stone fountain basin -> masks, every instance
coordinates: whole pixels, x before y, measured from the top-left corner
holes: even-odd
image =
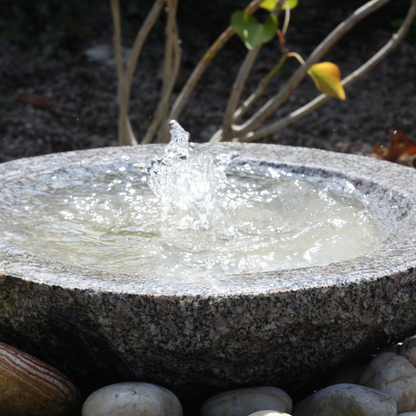
[[[204,397],[215,392],[243,385],[271,385],[294,390],[317,380],[348,360],[362,357],[376,349],[416,332],[416,170],[369,158],[310,149],[271,145],[229,143],[216,145],[198,145],[195,151],[215,154],[236,151],[240,155],[233,163],[249,163],[260,170],[272,166],[311,176],[349,179],[362,192],[369,195],[383,210],[394,230],[381,249],[360,257],[323,266],[270,272],[223,276],[213,284],[207,281],[165,283],[158,276],[112,273],[58,262],[38,255],[35,240],[30,251],[0,239],[0,340],[29,352],[66,373],[86,392],[113,382],[134,380],[152,382],[169,388],[181,397]],[[68,179],[88,174],[100,175],[107,170],[150,160],[163,154],[163,146],[151,145],[129,148],[109,148],[57,154],[13,161],[0,165],[0,179],[3,189],[37,180],[43,182],[57,172]],[[0,231],[9,225],[0,216]]]

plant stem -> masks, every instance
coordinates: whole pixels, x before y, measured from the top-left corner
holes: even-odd
[[[117,70],[118,84],[119,115],[118,128],[118,140],[120,145],[128,145],[137,144],[129,120],[128,113],[130,102],[131,89],[133,77],[141,50],[146,39],[151,29],[159,16],[165,0],[156,0],[137,35],[129,58],[125,70],[123,64],[121,38],[121,28],[119,4],[118,0],[111,0],[111,5],[114,27],[114,44]]]
[[[306,74],[309,68],[318,61],[321,57],[327,53],[329,49],[357,23],[370,14],[391,0],[371,0],[356,11],[348,18],[334,29],[326,38],[312,53],[303,65],[299,67],[288,81],[280,90],[277,94],[273,97],[247,121],[242,126],[232,126],[233,137],[240,138],[245,137],[264,122],[285,100],[293,90],[299,84]]]
[[[290,20],[290,8],[288,3],[286,0],[285,5],[286,5],[285,10],[285,17],[284,24],[282,29],[282,33],[283,37],[286,37],[286,35]]]
[[[285,42],[285,37],[279,29],[276,30],[279,38],[279,42],[281,46],[282,56],[277,64],[260,82],[257,88],[234,113],[232,117],[232,122],[227,121],[228,125],[227,126],[227,131],[224,126],[223,129],[220,129],[211,137],[210,142],[218,142],[222,140],[230,140],[231,125],[240,119],[257,100],[262,95],[270,80],[280,69],[283,65],[287,58],[288,54]],[[286,0],[279,0],[277,3],[275,9],[271,12],[277,17],[281,10],[282,5]],[[291,11],[288,6],[288,2],[286,1],[287,8],[286,13],[285,26],[287,30],[286,21],[288,25],[288,16],[287,10]],[[222,133],[226,131],[226,134]]]
[[[288,57],[292,57],[296,58],[301,65],[305,65],[305,61],[303,59],[298,53],[294,52],[288,52],[287,55]]]
[[[348,76],[342,81],[342,85],[346,88],[351,85],[372,69],[386,57],[401,42],[416,16],[416,0],[412,0],[412,4],[408,12],[406,17],[397,33],[395,33],[387,44],[369,60],[359,68]],[[240,139],[240,141],[247,142],[257,140],[273,133],[289,125],[313,111],[331,99],[333,98],[325,94],[321,94],[313,100],[304,106],[293,112],[284,118],[261,129],[255,132],[251,132]]]
[[[119,3],[118,0],[111,0],[111,10],[113,18],[114,32],[113,37],[114,53],[116,62],[116,66],[118,83],[118,101],[119,107],[118,130],[118,141],[119,145],[123,145],[128,144],[127,133],[127,128],[126,117],[121,115],[121,108],[124,101],[123,91],[124,73],[122,53],[121,34],[121,24]]]
[[[223,123],[223,127],[222,140],[230,140],[231,128],[234,113],[236,110],[245,84],[248,76],[253,65],[261,48],[261,44],[254,49],[248,52],[242,65],[241,66],[235,81],[233,85],[232,90],[227,106]]]
[[[231,126],[234,121],[234,114],[238,106],[239,101],[241,97],[243,89],[250,71],[260,50],[262,45],[261,45],[253,50],[248,52],[235,81],[232,90],[227,106],[223,123],[223,128],[218,130],[210,140],[210,142],[218,142],[222,140],[227,141],[231,139]],[[271,13],[273,15],[277,18],[280,13],[283,3],[287,0],[279,0]]]
[[[167,118],[170,98],[179,70],[181,58],[181,51],[176,20],[176,15],[178,0],[167,0],[167,10],[168,18],[165,32],[166,36],[165,45],[165,50],[163,70],[163,82],[161,96],[158,106],[155,112],[151,123],[141,143],[146,144],[151,142],[158,128],[160,128],[159,132],[161,141],[165,141],[168,137],[168,129]]]
[[[169,120],[174,119],[178,119],[191,94],[200,78],[212,60],[222,48],[235,33],[231,27],[228,27],[211,46],[201,59],[188,79],[185,85],[174,103],[169,116]],[[246,12],[252,14],[256,11],[263,0],[253,0],[245,9]]]
[[[295,52],[288,52],[283,54],[278,63],[260,82],[255,92],[251,94],[249,98],[238,108],[234,114],[233,121],[234,122],[238,121],[248,110],[257,100],[264,92],[264,91],[272,77],[279,71],[289,56],[290,57],[296,57],[300,63],[304,64],[304,62],[300,55]]]

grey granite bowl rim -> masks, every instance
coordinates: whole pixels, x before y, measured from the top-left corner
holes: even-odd
[[[347,285],[384,277],[416,267],[416,220],[412,228],[406,231],[406,238],[396,242],[387,249],[380,250],[351,260],[306,268],[250,274],[250,284],[235,281],[239,276],[229,275],[226,283],[202,286],[174,286],[163,284],[148,284],[144,276],[115,274],[61,263],[43,258],[0,242],[0,275],[15,277],[39,283],[95,292],[108,292],[122,294],[189,296],[210,296],[251,295],[317,288],[323,289],[333,285]],[[416,182],[416,170],[363,156],[343,154],[316,149],[264,144],[221,143],[216,145],[202,144],[196,146],[196,151],[214,154],[236,151],[244,158],[258,161],[266,165],[272,160],[279,165],[311,169],[326,174],[344,176],[349,179],[367,181],[366,186],[376,186],[381,188],[390,189],[416,207],[416,189],[410,185]],[[164,145],[146,145],[148,146],[104,148],[53,154],[17,160],[0,164],[0,178],[7,175],[9,179],[22,176],[22,172],[42,172],[47,164],[56,168],[87,160],[91,161],[90,165],[123,158],[136,156],[148,160],[163,154]],[[416,219],[416,209],[411,208],[408,215],[407,223],[412,223],[411,219]]]

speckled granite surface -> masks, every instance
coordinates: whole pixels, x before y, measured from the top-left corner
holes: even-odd
[[[269,145],[228,143],[215,146],[199,145],[196,151],[219,153],[235,151],[240,155],[232,163],[250,163],[261,171],[271,166],[325,178],[347,178],[379,205],[391,223],[393,232],[380,250],[355,259],[323,266],[245,275],[222,276],[213,281],[164,283],[156,276],[114,274],[60,263],[36,256],[36,241],[30,253],[0,239],[0,340],[22,349],[53,365],[71,377],[86,391],[114,382],[132,380],[153,382],[167,387],[181,396],[202,396],[239,385],[272,385],[283,388],[298,388],[347,360],[363,354],[416,331],[416,170],[368,158],[309,149]],[[49,155],[37,158],[18,160],[0,165],[0,180],[4,190],[9,186],[21,186],[36,177],[44,179],[58,171],[69,177],[87,174],[99,174],[111,167],[126,166],[126,154],[132,162],[149,161],[164,151],[161,145],[131,148],[111,148]],[[0,230],[8,225],[0,216]]]

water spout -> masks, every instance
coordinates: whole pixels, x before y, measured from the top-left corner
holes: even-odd
[[[162,218],[165,222],[170,219],[174,221],[180,229],[207,229],[225,220],[225,215],[218,201],[218,192],[224,185],[227,179],[225,173],[226,168],[232,159],[232,155],[220,155],[214,159],[208,155],[192,153],[194,145],[189,143],[189,133],[184,130],[177,121],[171,120],[170,125],[171,140],[165,149],[165,156],[161,159],[154,162],[150,170],[149,184],[153,193],[158,199],[162,209]]]

